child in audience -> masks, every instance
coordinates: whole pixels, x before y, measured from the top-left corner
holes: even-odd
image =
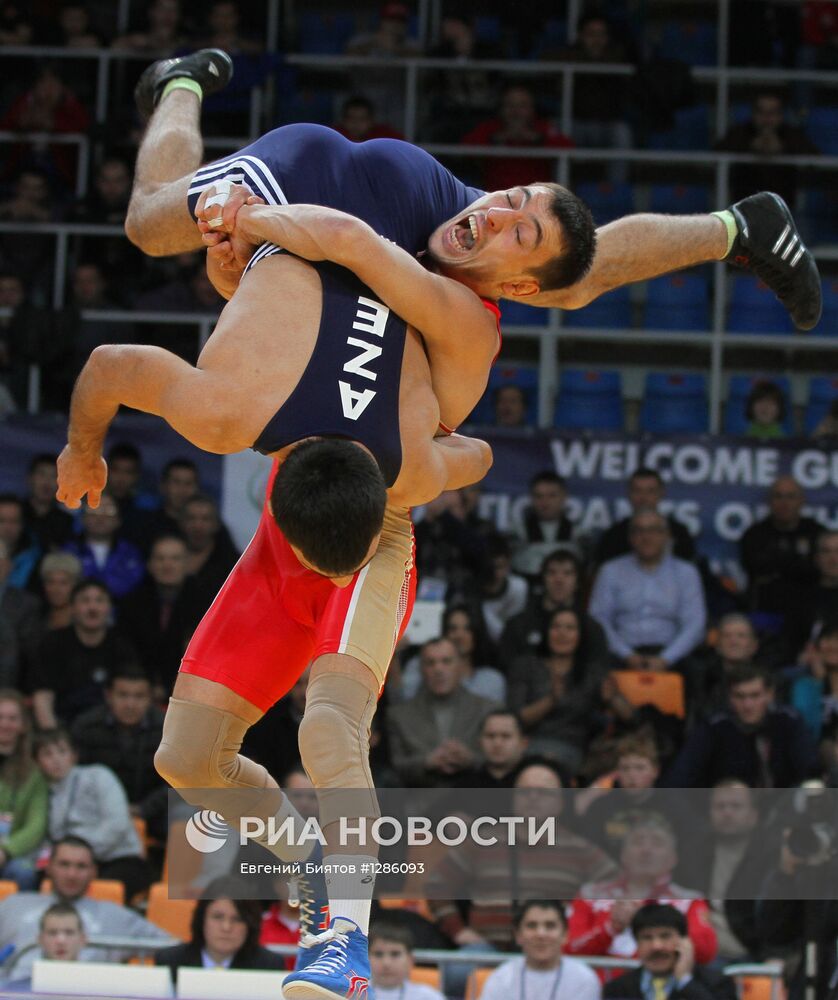
[[[411,934],[406,928],[381,923],[371,926],[369,940],[370,965],[376,1000],[444,1000],[443,995],[431,986],[409,981],[413,967],[413,943]]]

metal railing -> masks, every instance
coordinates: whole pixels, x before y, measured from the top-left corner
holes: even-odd
[[[444,966],[449,964],[485,967],[496,966],[516,957],[520,957],[520,953],[498,952],[479,952],[436,949],[415,949],[412,955],[417,963]],[[88,939],[87,946],[96,949],[127,952],[142,957],[150,954],[164,947],[182,943],[179,939],[172,938],[169,942],[152,939],[137,939],[101,936],[95,936]],[[738,978],[745,977],[763,977],[771,981],[771,1000],[779,1000],[782,971],[778,966],[758,963],[737,963],[724,968],[725,974]],[[594,969],[621,971],[637,968],[640,964],[636,959],[581,955],[573,957]],[[5,962],[0,970],[7,979],[22,958],[39,948],[38,941],[33,941],[16,950]],[[290,944],[271,944],[266,946],[270,951],[283,956],[294,956],[297,952],[297,946]]]

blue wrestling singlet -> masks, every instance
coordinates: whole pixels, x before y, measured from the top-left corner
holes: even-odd
[[[314,350],[298,383],[287,400],[262,431],[252,448],[267,455],[307,437],[320,436],[342,437],[361,442],[373,455],[389,488],[397,480],[402,460],[399,414],[399,387],[406,335],[406,323],[373,297],[373,293],[349,271],[329,262],[310,263],[318,272],[322,285],[322,307],[320,324]],[[256,254],[248,265],[248,270],[261,258]]]
[[[246,185],[269,204],[314,204],[340,210],[362,219],[380,235],[414,255],[426,248],[429,237],[438,226],[462,212],[485,192],[464,185],[423,149],[401,140],[379,139],[355,144],[327,127],[309,124],[292,124],[271,131],[237,153],[198,169],[189,188],[188,203],[193,215],[200,192],[222,177]]]

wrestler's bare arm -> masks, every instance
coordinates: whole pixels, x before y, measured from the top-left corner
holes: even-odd
[[[97,507],[106,482],[107,470],[102,453],[106,432],[121,405],[163,417],[174,429],[197,447],[219,454],[233,453],[251,444],[235,428],[240,425],[240,409],[230,380],[216,373],[198,369],[163,348],[141,345],[103,345],[94,350],[78,378],[71,401],[68,442],[58,459],[58,499],[72,509],[78,508],[86,493],[91,507]]]

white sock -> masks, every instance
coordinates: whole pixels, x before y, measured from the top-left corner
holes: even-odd
[[[370,856],[330,855],[324,858],[324,865],[327,866],[325,876],[329,898],[329,912],[332,919],[339,917],[354,921],[366,936],[369,932],[371,905],[375,882],[374,869],[378,859]],[[328,872],[329,865],[350,868],[350,872],[337,871]]]
[[[283,823],[290,819],[293,824],[290,840],[280,836],[276,843],[267,843],[271,832],[268,828],[262,837],[251,838],[282,861],[291,863],[296,862],[303,862],[309,859],[317,842],[311,839],[307,839],[302,843],[298,844],[305,822],[287,796],[283,795],[282,803],[274,818],[275,829],[279,831]]]

